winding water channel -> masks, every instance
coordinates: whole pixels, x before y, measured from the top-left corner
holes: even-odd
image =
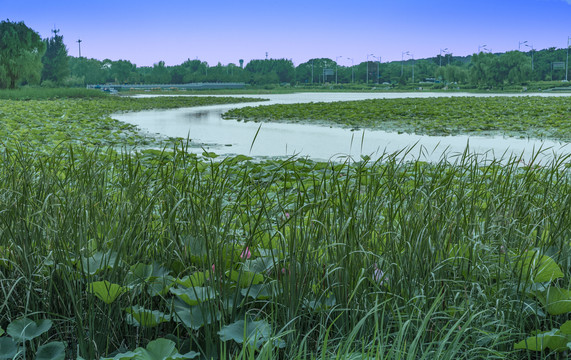
[[[555,155],[571,154],[570,144],[555,141],[531,139],[522,139],[499,136],[437,136],[402,134],[377,130],[355,130],[333,126],[290,123],[266,123],[244,122],[222,119],[221,115],[230,109],[247,106],[317,102],[325,102],[390,98],[470,96],[571,96],[571,94],[504,94],[436,93],[297,93],[293,94],[258,95],[234,95],[238,97],[265,98],[271,101],[163,110],[154,110],[112,115],[118,120],[136,125],[144,131],[168,136],[190,138],[195,146],[189,150],[200,154],[205,150],[221,155],[243,154],[258,157],[288,157],[292,156],[307,157],[317,160],[342,160],[348,156],[357,159],[363,154],[375,159],[384,154],[401,153],[400,157],[430,161],[437,161],[444,156],[450,157],[464,152],[468,146],[471,153],[481,154],[487,158],[507,158],[511,156],[522,156],[523,161],[528,161],[540,148],[542,152],[540,159],[551,158]],[[139,95],[142,97],[155,95]]]

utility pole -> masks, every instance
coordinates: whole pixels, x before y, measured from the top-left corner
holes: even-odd
[[[81,58],[81,44],[82,40],[80,39],[77,40],[77,41],[79,49],[79,58]]]

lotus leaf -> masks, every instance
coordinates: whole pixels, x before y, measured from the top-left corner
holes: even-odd
[[[27,340],[31,340],[41,335],[46,332],[50,329],[52,325],[52,321],[48,319],[41,319],[36,322],[28,318],[21,318],[10,323],[6,330],[7,334],[11,336],[15,340],[19,342],[23,342]]]
[[[155,310],[149,310],[139,306],[135,304],[135,306],[124,309],[130,315],[132,319],[136,321],[133,325],[137,326],[139,325],[145,327],[155,327],[161,323],[170,321],[171,316],[162,312]]]
[[[65,360],[65,343],[61,342],[50,342],[50,343],[40,346],[36,354],[36,360]]]
[[[117,284],[113,284],[105,280],[103,281],[94,282],[89,284],[89,291],[95,294],[96,296],[107,304],[110,304],[115,301],[117,297],[127,291],[127,289]]]

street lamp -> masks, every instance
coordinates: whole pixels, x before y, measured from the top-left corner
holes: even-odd
[[[369,59],[368,61],[369,56],[373,56],[374,58],[374,55],[372,54],[368,54],[367,57],[367,63],[366,78],[366,82],[368,85],[368,81],[369,67]]]
[[[445,54],[448,52],[448,48],[444,48],[446,49],[440,49],[440,62],[439,66],[441,67],[442,53],[446,53]]]
[[[525,41],[521,42],[518,42],[518,51],[521,51],[521,45],[527,44],[527,42],[529,41]],[[525,45],[527,46],[529,45]]]
[[[342,57],[343,56],[337,56],[335,61],[336,63],[335,76],[336,84],[338,83],[337,70],[338,65],[337,63],[338,59]]]
[[[82,40],[80,39],[79,38],[76,42],[78,43],[79,51],[79,58],[81,58],[81,44]]]
[[[569,36],[568,35],[567,44],[567,49],[566,66],[566,75],[565,80],[568,81],[568,69],[569,53],[569,49],[571,42],[571,37]]]
[[[352,68],[352,83],[354,83],[354,59],[352,58],[348,58],[347,56],[347,59],[352,61],[351,70]]]
[[[379,84],[379,80],[380,76],[379,69],[381,61],[381,56],[378,57],[374,56],[373,57],[373,58],[378,59],[377,68],[377,82],[375,83]]]
[[[409,51],[405,51],[401,53],[401,77],[403,76],[404,64],[404,55],[408,55],[410,54]]]
[[[479,54],[481,49],[488,51],[486,50],[489,50],[485,47],[488,45],[483,44],[485,45],[479,45],[478,48],[478,54]]]
[[[534,67],[534,59],[533,61],[534,50],[533,45],[529,45],[527,44],[524,46],[532,48],[531,49],[531,69],[533,73]],[[527,42],[526,40],[525,44]]]
[[[412,62],[412,83],[414,83],[414,56],[415,55],[411,54]]]

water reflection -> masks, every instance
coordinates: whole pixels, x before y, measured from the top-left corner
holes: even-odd
[[[408,158],[437,161],[445,154],[450,155],[462,153],[468,145],[471,151],[491,157],[506,157],[512,154],[523,155],[524,160],[531,157],[533,153],[539,149],[543,149],[544,156],[550,157],[554,154],[569,154],[571,150],[566,144],[558,142],[500,137],[468,136],[432,136],[408,134],[400,134],[375,130],[352,131],[345,128],[304,124],[239,122],[235,120],[223,120],[220,115],[231,108],[280,103],[356,100],[375,98],[425,96],[430,93],[411,94],[403,93],[382,94],[378,93],[308,93],[280,95],[262,96],[271,100],[263,103],[231,104],[169,110],[156,110],[114,115],[119,120],[134,124],[147,131],[175,137],[189,137],[196,146],[195,151],[200,154],[203,148],[221,155],[243,154],[252,156],[287,157],[294,155],[321,160],[337,160],[347,156],[358,158],[366,155],[375,159],[386,153],[400,152]],[[431,96],[466,96],[469,94],[458,94],[432,93]],[[475,96],[486,96],[481,93]]]

